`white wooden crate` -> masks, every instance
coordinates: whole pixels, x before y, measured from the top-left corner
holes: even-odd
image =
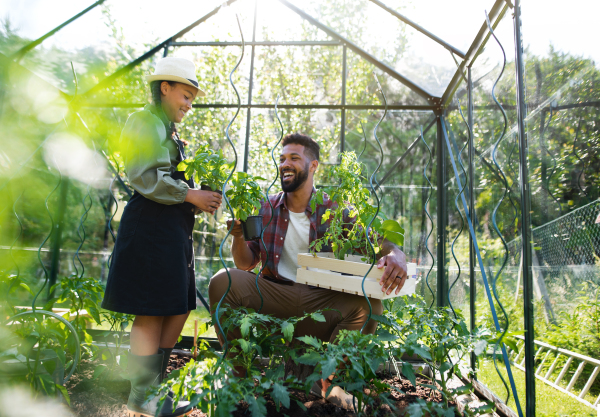
[[[363,295],[362,286],[363,277],[369,269],[371,265],[360,261],[361,256],[347,255],[344,261],[335,259],[332,253],[320,253],[316,256],[308,254],[298,254],[298,269],[296,282],[352,294]],[[384,269],[379,269],[375,266],[371,269],[364,283],[365,292],[369,298],[385,299],[414,294],[416,286],[416,264],[408,263],[408,277],[398,295],[395,291],[388,295],[382,292],[379,281],[383,275]]]

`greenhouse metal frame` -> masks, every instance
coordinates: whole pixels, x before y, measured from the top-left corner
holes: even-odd
[[[437,199],[437,243],[436,265],[448,265],[448,220],[447,215],[449,195],[447,188],[449,183],[448,172],[452,172],[459,190],[459,204],[467,219],[469,239],[469,260],[470,322],[473,329],[476,321],[476,269],[482,274],[485,284],[494,274],[486,278],[486,267],[479,248],[475,227],[478,221],[475,214],[474,167],[476,156],[473,133],[474,113],[472,66],[488,42],[494,42],[493,31],[508,12],[512,12],[515,47],[514,53],[516,89],[515,108],[517,115],[516,132],[518,140],[519,197],[521,206],[519,211],[521,263],[519,267],[519,277],[523,286],[523,321],[525,333],[522,339],[522,350],[518,352],[503,352],[517,406],[518,415],[534,416],[536,412],[535,378],[539,372],[535,361],[542,349],[534,339],[534,322],[535,278],[532,268],[536,266],[530,213],[532,209],[526,121],[528,116],[525,98],[524,65],[521,28],[521,1],[496,0],[489,12],[489,21],[482,20],[481,27],[467,51],[463,52],[378,0],[369,1],[446,49],[458,65],[442,96],[434,95],[361,47],[287,0],[278,1],[330,37],[330,41],[256,41],[257,1],[255,1],[252,38],[244,44],[250,47],[250,79],[247,100],[240,108],[247,109],[243,163],[243,171],[248,171],[252,116],[252,109],[276,109],[276,104],[262,104],[253,102],[253,82],[255,78],[255,48],[261,46],[320,46],[342,49],[342,84],[340,104],[281,104],[278,109],[323,109],[340,111],[341,130],[339,152],[346,151],[346,111],[351,110],[384,110],[387,106],[371,104],[350,104],[346,103],[347,77],[347,51],[351,51],[426,100],[430,104],[387,104],[388,110],[429,111],[432,117],[423,128],[422,132],[389,169],[381,175],[378,185],[379,190],[403,163],[407,155],[420,145],[423,136],[436,127]],[[217,14],[220,9],[245,0],[228,0],[181,31],[160,43],[101,81],[95,87],[78,96],[84,106],[112,108],[125,107],[141,107],[140,103],[85,103],[86,98],[105,87],[143,62],[161,53],[166,57],[172,48],[201,46],[212,47],[242,46],[243,42],[179,41],[181,37]],[[450,131],[447,113],[452,108],[455,94],[464,82],[467,93],[466,119],[468,134],[466,175],[459,173],[460,149]],[[23,56],[64,27],[104,2],[100,0],[45,35],[27,45],[9,58],[11,65],[17,65]],[[439,306],[448,306],[451,288],[447,267],[441,267],[437,269],[435,302]],[[526,390],[520,406],[510,371],[510,362],[522,354],[520,366],[525,372]],[[550,102],[536,110],[542,117],[541,127],[545,126],[546,115],[563,110],[579,107],[600,107],[600,101],[575,103],[559,106]],[[53,239],[50,287],[55,283],[58,272],[61,228]],[[222,108],[238,108],[238,104],[228,103],[193,104],[195,109]],[[117,172],[113,171],[115,178],[126,192],[131,193]],[[492,314],[496,316],[489,286],[487,292]],[[62,191],[61,204],[65,204],[66,191]],[[470,358],[474,369],[476,357]],[[208,304],[198,292],[206,308]],[[593,407],[600,409],[597,399]],[[495,287],[497,281],[491,280],[491,286]],[[594,378],[586,385],[588,391]],[[7,187],[8,181],[0,187]]]

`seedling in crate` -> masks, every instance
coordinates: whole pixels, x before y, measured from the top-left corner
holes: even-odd
[[[325,192],[334,204],[333,208],[325,211],[320,219],[323,224],[329,222],[329,226],[322,238],[318,239],[311,244],[310,249],[313,254],[330,249],[337,259],[344,260],[347,254],[359,253],[365,256],[365,260],[372,261],[367,236],[367,229],[370,222],[377,212],[377,207],[371,203],[371,192],[363,186],[366,169],[364,165],[359,163],[354,152],[343,152],[341,156],[341,163],[332,170],[333,179],[340,185],[317,190],[311,200],[311,207],[314,213],[318,204],[324,204]],[[382,240],[386,239],[401,247],[404,242],[404,230],[397,221],[387,219],[380,213],[373,222],[368,232],[376,243],[375,254],[380,253]]]

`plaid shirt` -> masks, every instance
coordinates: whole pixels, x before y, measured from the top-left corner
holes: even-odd
[[[254,268],[260,262],[266,263],[266,267],[262,275],[279,280],[289,281],[285,278],[280,276],[278,272],[278,267],[282,252],[289,223],[289,210],[286,204],[285,193],[281,192],[268,198],[273,206],[272,220],[268,226],[267,225],[271,216],[271,207],[267,201],[261,201],[261,207],[259,214],[263,216],[264,240],[269,256],[267,261],[267,254],[261,240],[246,242],[253,253],[254,259],[252,266],[248,269]],[[310,220],[309,241],[309,245],[314,241],[321,238],[329,228],[330,222],[321,223],[322,216],[329,209],[335,208],[335,205],[325,193],[323,201],[323,204],[317,204],[315,213],[313,213],[309,203],[305,209],[305,213]],[[349,210],[344,210],[344,222],[353,224],[357,218],[349,218]],[[324,248],[323,251],[331,251],[331,248]],[[313,194],[317,191],[313,187]]]

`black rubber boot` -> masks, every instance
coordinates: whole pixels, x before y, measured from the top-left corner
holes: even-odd
[[[161,370],[161,381],[167,378],[167,369],[171,353],[173,350],[173,348],[159,348],[159,354],[161,350],[163,355]]]
[[[183,406],[178,405],[173,412],[173,403],[170,397],[167,397],[162,408],[158,414],[156,413],[160,396],[156,396],[145,404],[147,390],[152,387],[158,386],[162,380],[161,376],[162,369],[163,353],[160,349],[158,354],[146,356],[139,356],[129,353],[128,368],[128,377],[131,383],[131,390],[127,405],[127,413],[128,417],[170,417],[176,417],[188,414],[192,410],[187,410],[187,404]]]

